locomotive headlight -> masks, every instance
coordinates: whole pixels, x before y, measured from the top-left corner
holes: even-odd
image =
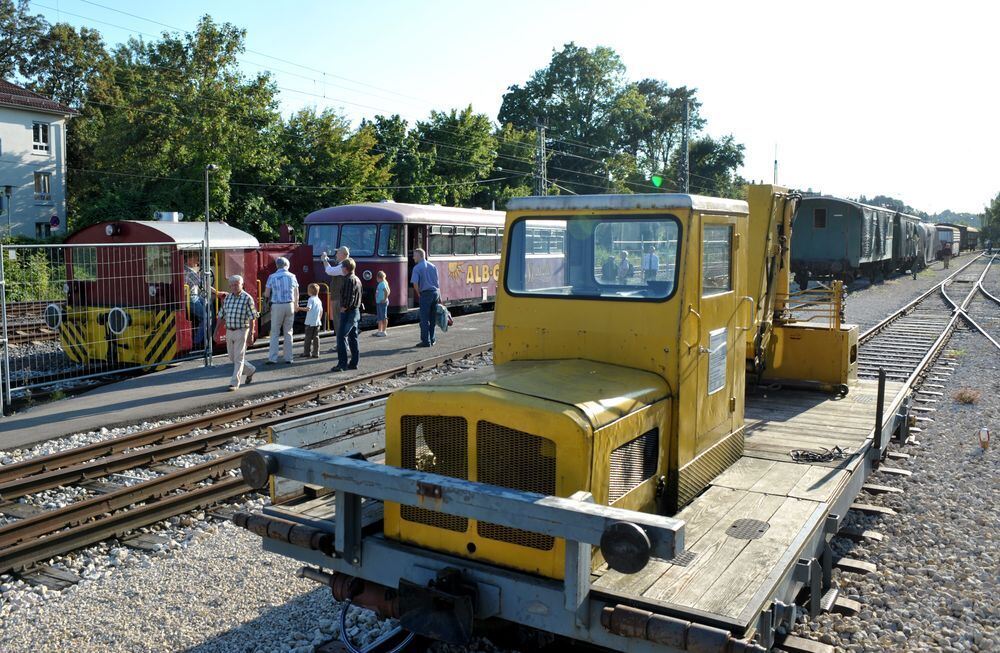
[[[370,281],[372,278],[372,272],[369,270],[365,270],[362,274],[362,278],[366,281]]]
[[[107,316],[107,325],[110,331],[116,335],[121,335],[128,326],[130,321],[127,313],[121,307],[114,307],[109,312]]]
[[[68,294],[70,289],[70,287],[68,283],[64,283],[62,288],[64,293],[64,294]]]
[[[157,289],[155,285],[151,284],[148,287],[148,292],[150,297],[155,297],[157,293]]]
[[[63,317],[62,309],[58,304],[52,303],[47,305],[44,311],[44,320],[47,327],[53,330],[57,330],[61,325]]]

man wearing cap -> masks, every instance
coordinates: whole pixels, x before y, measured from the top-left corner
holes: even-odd
[[[224,320],[226,330],[227,353],[234,367],[229,387],[229,391],[236,391],[240,385],[240,378],[244,370],[247,374],[244,383],[251,384],[256,368],[245,359],[248,340],[253,320],[260,316],[254,305],[254,300],[243,288],[244,279],[239,275],[232,275],[229,280],[229,294],[224,298],[217,317]]]
[[[283,336],[283,346],[284,362],[288,364],[292,363],[293,352],[292,347],[292,333],[293,321],[299,296],[298,283],[295,275],[289,272],[289,260],[283,257],[278,257],[275,262],[278,269],[268,277],[264,294],[270,302],[270,342],[267,366],[278,362],[279,338]]]

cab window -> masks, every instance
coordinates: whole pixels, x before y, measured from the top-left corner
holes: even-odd
[[[327,224],[316,224],[312,225],[308,225],[306,237],[307,244],[311,245],[314,257],[318,257],[325,251],[332,257],[337,247],[337,240],[339,233],[339,225]]]
[[[97,251],[95,247],[80,247],[71,249],[71,259],[73,270],[73,279],[79,281],[89,281],[97,279]]]
[[[398,224],[381,224],[379,230],[379,235],[378,256],[384,257],[391,256],[403,256],[403,232],[402,225]]]
[[[349,248],[351,257],[367,256],[371,256],[375,253],[377,225],[372,224],[346,224],[341,226],[341,231],[340,246]]]
[[[702,285],[702,296],[709,296],[732,291],[732,239],[733,229],[732,225],[704,225],[703,230]]]

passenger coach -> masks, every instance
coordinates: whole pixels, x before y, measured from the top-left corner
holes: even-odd
[[[332,258],[336,248],[346,246],[357,264],[356,273],[363,282],[363,301],[368,312],[375,311],[374,297],[377,271],[385,271],[390,289],[388,315],[399,315],[418,306],[418,300],[413,294],[409,281],[413,265],[412,250],[423,248],[438,268],[443,303],[450,306],[492,304],[496,295],[504,217],[502,212],[400,203],[387,201],[324,208],[310,214],[305,218],[306,240],[312,249],[317,280],[329,282],[320,259],[324,251]]]

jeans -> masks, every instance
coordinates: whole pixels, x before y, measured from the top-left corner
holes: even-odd
[[[421,291],[419,298],[419,310],[420,336],[422,344],[433,344],[436,342],[435,338],[436,314],[435,315],[436,306],[440,300],[439,290],[433,289]]]
[[[319,353],[319,338],[318,334],[319,330],[319,326],[310,326],[306,325],[304,331],[304,357],[318,357]]]
[[[192,331],[193,341],[192,345],[194,349],[201,349],[204,343],[205,329],[205,304],[200,297],[195,297],[191,299],[191,311]]]
[[[340,314],[339,327],[336,333],[337,340],[338,368],[352,368],[357,367],[359,359],[358,332],[358,326],[360,318],[360,309],[351,309]],[[348,346],[350,350],[350,360],[348,363]]]

